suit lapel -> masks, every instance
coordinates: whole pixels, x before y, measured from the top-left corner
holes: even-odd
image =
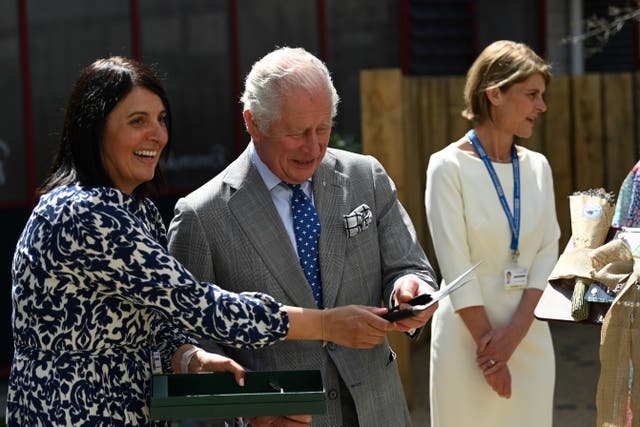
[[[298,257],[292,245],[272,200],[271,196],[255,166],[251,162],[248,148],[238,159],[225,178],[225,182],[236,190],[230,197],[228,205],[231,213],[237,220],[246,236],[258,253],[269,271],[277,281],[291,300],[294,305],[305,307],[315,307],[315,302],[303,272],[298,262],[292,263],[292,259],[297,261]]]
[[[348,177],[337,170],[335,157],[327,153],[313,177],[313,182],[315,206],[321,222],[320,250],[320,265],[324,307],[334,307],[341,286],[344,267],[344,256],[346,248],[346,239],[342,216],[346,213],[346,190],[348,182]]]

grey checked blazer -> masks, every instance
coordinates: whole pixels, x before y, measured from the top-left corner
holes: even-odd
[[[372,157],[329,148],[313,177],[315,207],[321,220],[320,263],[324,303],[325,308],[354,304],[376,306],[389,299],[395,279],[409,273],[415,274],[437,289],[435,275],[416,237],[412,223],[397,198],[395,186],[378,161]],[[218,176],[176,203],[174,218],[169,228],[169,249],[199,280],[210,281],[223,288],[234,291],[264,291],[286,305],[315,308],[315,303],[293,247],[261,176],[251,162],[248,148]],[[369,350],[345,348],[331,343],[323,348],[319,341],[286,341],[264,349],[248,350],[224,347],[224,352],[247,368],[257,370],[322,369],[327,393],[327,414],[314,417],[313,426],[332,426],[341,424],[338,374],[350,390],[357,409],[360,426],[411,426],[411,423],[394,355],[387,342]],[[371,208],[373,218],[370,227],[351,238],[347,237],[343,216],[364,203]]]

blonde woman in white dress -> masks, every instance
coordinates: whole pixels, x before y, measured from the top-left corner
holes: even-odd
[[[488,46],[478,57],[468,72],[464,95],[466,107],[462,115],[472,122],[473,128],[462,138],[431,156],[427,170],[426,213],[443,281],[447,283],[476,262],[483,262],[474,272],[473,282],[444,299],[433,317],[430,367],[431,427],[489,426],[494,427],[551,427],[555,370],[553,347],[548,325],[534,318],[533,312],[557,258],[560,232],[556,217],[551,169],[544,155],[515,144],[515,137],[526,139],[531,137],[537,119],[547,109],[543,96],[551,75],[548,65],[526,45],[509,41],[497,41]]]

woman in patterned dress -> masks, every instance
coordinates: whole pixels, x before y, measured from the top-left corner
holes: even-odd
[[[257,348],[287,339],[325,340],[352,347],[367,348],[379,344],[393,325],[378,317],[387,309],[351,306],[322,311],[283,306],[264,293],[230,293],[211,284],[198,282],[166,250],[165,229],[159,213],[146,194],[159,183],[158,161],[170,138],[171,114],[163,86],[153,71],[139,62],[117,57],[96,61],[84,70],[73,90],[68,103],[59,148],[51,172],[38,192],[41,196],[17,244],[12,267],[13,332],[15,352],[11,370],[7,403],[8,426],[75,425],[166,425],[149,419],[151,357],[158,354],[165,372],[223,370],[232,372],[242,384],[243,368],[230,359],[196,350],[196,338],[208,337],[229,345]],[[297,421],[308,423],[311,417],[299,417]]]

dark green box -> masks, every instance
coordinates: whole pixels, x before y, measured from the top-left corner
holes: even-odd
[[[245,387],[239,386],[231,373],[210,373],[154,375],[152,379],[152,394],[150,404],[151,418],[155,420],[175,420],[270,415],[298,415],[321,414],[325,412],[325,393],[321,373],[317,370],[304,370],[302,371],[279,371],[245,372]]]

